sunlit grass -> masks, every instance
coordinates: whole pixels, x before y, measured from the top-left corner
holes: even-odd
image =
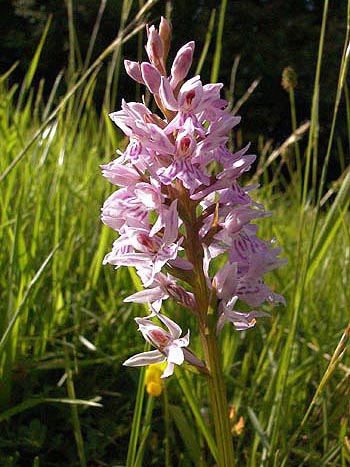
[[[129,433],[137,387],[138,369],[120,369],[120,363],[134,352],[142,350],[132,318],[138,307],[123,303],[123,298],[135,290],[135,276],[123,268],[117,271],[101,264],[114,239],[113,233],[99,222],[100,207],[113,188],[100,176],[99,165],[113,158],[113,150],[124,143],[103,112],[101,120],[93,105],[93,93],[102,59],[89,69],[88,64],[73,78],[66,94],[58,103],[55,86],[48,102],[44,102],[40,89],[34,89],[32,82],[45,38],[45,33],[23,85],[10,88],[7,75],[0,81],[0,241],[0,280],[1,296],[0,333],[0,421],[14,439],[26,412],[39,405],[72,404],[72,410],[63,413],[75,436],[75,459],[68,465],[109,465],[126,462],[125,440]],[[340,342],[345,353],[347,335],[340,340],[350,320],[350,220],[349,216],[350,182],[349,170],[344,166],[344,176],[325,205],[317,197],[320,181],[315,176],[305,183],[298,166],[298,177],[282,191],[273,174],[280,173],[282,157],[278,157],[271,165],[261,167],[260,180],[264,182],[253,198],[273,210],[274,216],[260,224],[263,238],[275,237],[289,263],[269,276],[268,282],[286,297],[287,306],[269,311],[272,316],[247,333],[236,333],[225,326],[222,342],[230,403],[235,406],[236,418],[243,416],[246,423],[242,433],[234,435],[238,465],[254,466],[346,466],[350,463],[349,422],[349,356],[331,358]],[[206,419],[205,387],[201,378],[184,370],[168,383],[169,402],[166,423],[170,424],[170,457],[173,466],[213,465],[209,454],[203,451],[204,441],[212,442]],[[149,431],[141,430],[141,438],[134,434],[128,460],[138,458],[139,465],[171,465],[164,444],[164,415],[156,415]],[[102,436],[112,423],[114,431],[100,460],[92,448],[91,431],[85,418],[86,410],[97,411],[96,401],[108,405],[102,389],[124,401],[120,408],[123,418],[116,420],[116,414],[107,410],[103,413]],[[193,319],[174,306],[167,304],[169,310],[186,326]],[[315,155],[315,141],[311,137],[307,151],[308,173]],[[348,57],[345,52],[337,92],[342,93]],[[12,454],[20,447],[11,447],[4,458],[5,465],[19,465]],[[144,392],[140,381],[137,409],[141,420]],[[317,114],[315,110],[311,116],[311,132],[317,132]],[[35,466],[48,453],[37,448]],[[51,384],[44,388],[34,381],[43,381],[43,373]],[[153,404],[163,414],[163,401],[156,399]],[[100,373],[104,378],[98,381],[99,393],[93,392]],[[295,167],[294,152],[290,150],[291,167]],[[119,379],[111,380],[108,375],[116,371]],[[115,98],[109,87],[107,101]],[[315,89],[314,99],[322,98]],[[51,430],[49,418],[45,424]]]

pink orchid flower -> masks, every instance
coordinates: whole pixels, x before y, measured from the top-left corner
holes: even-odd
[[[185,361],[185,356],[183,348],[188,346],[189,342],[189,330],[184,337],[180,338],[182,331],[180,327],[174,321],[167,317],[158,313],[156,315],[163,324],[167,327],[167,331],[153,323],[150,319],[154,317],[154,313],[147,318],[135,318],[140,331],[147,342],[157,349],[152,351],[144,352],[135,355],[124,362],[123,365],[128,366],[143,366],[167,361],[167,365],[161,377],[165,378],[172,375],[174,371],[174,365],[180,365]]]

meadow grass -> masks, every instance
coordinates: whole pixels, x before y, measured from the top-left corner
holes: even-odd
[[[129,18],[131,2],[124,1],[122,11],[124,28],[111,46],[93,63],[78,64],[73,19],[70,14],[70,55],[66,95],[58,99],[57,91],[62,75],[58,76],[49,98],[43,99],[42,86],[34,87],[33,82],[49,23],[22,85],[8,86],[10,71],[0,79],[0,150],[0,236],[1,240],[0,261],[1,308],[0,321],[0,420],[2,431],[0,462],[5,466],[58,466],[62,465],[99,466],[213,466],[213,459],[203,446],[207,444],[214,458],[216,449],[207,420],[206,387],[201,378],[186,368],[178,370],[174,378],[167,382],[163,397],[154,400],[145,394],[142,371],[121,368],[121,361],[143,348],[132,319],[139,306],[122,303],[123,299],[139,286],[135,273],[124,268],[115,271],[101,262],[114,240],[113,233],[98,220],[102,201],[114,190],[100,175],[99,164],[112,160],[115,149],[126,143],[107,118],[107,109],[116,99],[113,83],[120,78],[110,70],[119,70],[122,43],[143,27],[141,14],[134,20]],[[248,332],[237,333],[225,326],[221,340],[230,403],[233,408],[232,426],[243,416],[245,428],[233,435],[238,466],[348,466],[350,461],[349,416],[350,363],[346,352],[350,318],[350,224],[349,220],[350,172],[345,163],[342,178],[329,190],[326,180],[328,159],[337,157],[333,140],[340,100],[345,87],[349,55],[348,23],[328,146],[324,154],[318,151],[318,103],[321,98],[320,77],[328,11],[325,3],[307,146],[299,168],[295,141],[271,157],[273,147],[263,154],[263,144],[256,178],[263,182],[254,199],[263,202],[275,214],[260,225],[262,238],[275,237],[289,261],[285,267],[269,275],[267,282],[286,297],[287,307],[265,308],[273,315]],[[95,110],[93,96],[103,61],[110,57],[102,118]],[[174,305],[166,304],[171,316],[194,329],[197,324]],[[212,76],[217,76],[220,61],[223,19],[221,14]],[[215,15],[213,11],[205,48],[211,43]],[[142,2],[145,12],[156,2]],[[296,122],[292,121],[292,130],[297,133]],[[205,52],[198,65],[204,66]],[[292,97],[292,118],[296,115]]]

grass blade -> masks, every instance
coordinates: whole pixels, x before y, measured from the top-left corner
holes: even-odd
[[[169,406],[171,416],[173,419],[180,435],[186,447],[187,452],[193,461],[194,465],[199,465],[199,461],[201,456],[201,450],[197,439],[195,435],[195,430],[189,425],[188,421],[185,416],[181,407],[173,405]]]
[[[7,420],[14,416],[18,415],[29,409],[41,404],[53,403],[73,405],[79,405],[91,407],[102,407],[102,405],[94,400],[90,401],[90,400],[79,399],[61,398],[34,397],[29,399],[28,399],[17,405],[13,407],[0,414],[0,422]]]
[[[20,303],[12,317],[4,333],[1,338],[0,343],[0,356],[16,322],[21,313],[28,298],[30,294],[32,289],[39,279],[59,247],[57,244],[54,249],[50,253],[44,261],[28,285],[26,290]]]
[[[25,94],[31,86],[35,73],[39,64],[41,54],[52,20],[52,16],[50,16],[46,24],[39,43],[24,79],[22,85],[18,101],[18,109],[22,108],[22,106]]]
[[[227,4],[227,0],[222,0],[220,8],[218,28],[217,31],[216,44],[214,58],[211,72],[211,76],[210,80],[214,83],[218,81],[222,51],[222,42],[225,16]]]
[[[216,444],[212,435],[208,427],[202,417],[200,410],[199,404],[194,395],[191,386],[187,380],[186,376],[183,371],[181,375],[177,374],[177,380],[182,391],[189,405],[193,415],[198,427],[206,441],[212,455],[216,462],[218,458],[218,452]]]
[[[213,33],[215,22],[216,11],[214,8],[211,12],[204,44],[198,64],[196,69],[195,74],[196,75],[200,74],[206,59]]]

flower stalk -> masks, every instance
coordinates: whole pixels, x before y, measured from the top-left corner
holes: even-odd
[[[189,259],[193,265],[194,279],[193,287],[194,295],[197,306],[197,314],[200,334],[204,356],[204,360],[208,371],[206,375],[208,386],[208,392],[212,418],[212,422],[214,426],[216,443],[218,450],[218,459],[219,467],[235,467],[235,461],[232,436],[229,418],[229,412],[226,391],[226,386],[222,369],[222,359],[218,341],[217,330],[217,321],[215,317],[215,313],[210,304],[210,292],[208,288],[203,265],[204,254],[198,230],[196,226],[198,223],[195,212],[195,208],[191,203],[191,199],[185,199],[185,205],[193,207],[188,209],[186,227],[188,245]]]
[[[229,417],[229,412],[226,391],[226,386],[222,369],[222,360],[217,338],[215,334],[209,332],[206,336],[202,336],[202,340],[205,353],[207,366],[209,367],[209,374],[207,378],[208,382],[208,390],[213,422],[215,430],[216,443],[218,448],[219,464],[220,467],[234,467],[236,464],[234,455],[233,442]]]

